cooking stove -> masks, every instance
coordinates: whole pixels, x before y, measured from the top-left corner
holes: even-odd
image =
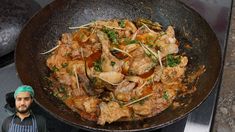
[[[180,0],[190,7],[198,12],[209,24],[217,36],[222,50],[222,61],[224,64],[225,52],[226,54],[227,41],[229,30],[230,21],[232,5],[233,1],[231,0]],[[213,118],[215,113],[217,100],[219,91],[221,85],[222,73],[219,78],[220,78],[214,89],[208,98],[196,109],[184,118],[170,125],[154,131],[161,132],[209,132],[213,126]],[[0,120],[0,124],[2,124],[4,118],[12,114],[13,110],[10,106],[11,105],[6,103],[6,96],[9,97],[15,89],[18,86],[22,84],[20,80],[17,75],[14,62],[14,51],[11,52],[1,57],[0,58]],[[49,114],[41,108],[36,104],[33,104],[32,108],[34,112],[43,115],[47,120],[47,127],[50,132],[71,132],[84,131],[79,129],[72,126],[66,124],[56,119]],[[45,6],[53,0],[30,0],[34,3],[34,7],[35,11]],[[13,10],[20,7],[14,7],[14,3],[13,6],[9,7]],[[15,17],[23,18],[20,15]],[[22,10],[27,7],[22,6]],[[39,6],[35,6],[35,2],[37,5]],[[20,1],[24,2],[23,0]]]

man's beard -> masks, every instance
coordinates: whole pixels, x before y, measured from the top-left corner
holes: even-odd
[[[23,106],[27,108],[26,109],[20,110],[20,108],[16,108],[16,111],[19,113],[23,114],[28,113],[31,107],[31,105],[27,106],[29,107],[25,106]]]

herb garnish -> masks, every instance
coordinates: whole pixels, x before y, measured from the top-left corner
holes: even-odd
[[[172,55],[167,55],[166,59],[167,65],[168,66],[172,67],[177,66],[180,62],[180,57],[175,57]]]
[[[105,28],[102,30],[107,34],[109,38],[114,44],[118,44],[117,35],[116,33],[113,29]]]
[[[56,72],[60,70],[55,66],[53,66],[52,69],[53,72]]]
[[[126,21],[123,20],[119,21],[119,26],[122,28],[126,27],[125,26],[125,22]]]
[[[101,59],[100,59],[94,62],[94,70],[97,71],[102,72],[102,68],[101,63],[102,65]]]

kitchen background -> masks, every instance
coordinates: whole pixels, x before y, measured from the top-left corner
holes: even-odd
[[[219,95],[219,99],[217,103],[217,107],[214,121],[213,132],[235,132],[235,2],[233,2],[232,8],[232,12],[231,16],[230,25],[227,48],[225,62],[224,66],[223,77],[220,91]]]

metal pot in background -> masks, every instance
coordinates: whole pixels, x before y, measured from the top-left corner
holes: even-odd
[[[40,6],[35,1],[31,0],[1,0],[0,9],[0,57],[1,57],[11,52],[15,49],[17,39],[23,26],[30,17],[33,16],[34,13],[40,9]]]

